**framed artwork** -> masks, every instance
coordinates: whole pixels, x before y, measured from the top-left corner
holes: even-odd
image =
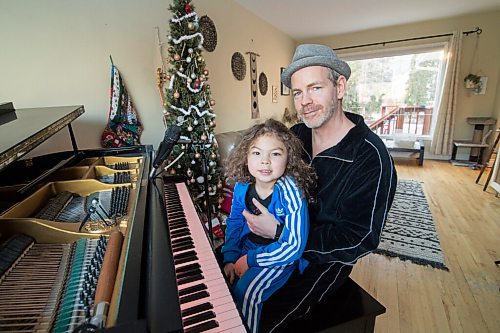
[[[282,83],[281,84],[281,95],[286,95],[284,96],[290,95],[290,89],[287,87]],[[280,82],[281,80],[281,74],[284,70],[286,68],[281,67],[280,72]]]

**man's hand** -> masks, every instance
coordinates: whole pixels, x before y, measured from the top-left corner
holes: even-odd
[[[229,280],[230,284],[233,284],[234,280],[236,277],[236,275],[233,263],[227,263],[224,267],[224,272],[226,276]]]
[[[246,254],[238,259],[234,265],[234,270],[236,274],[239,278],[240,277],[245,274],[248,269],[247,256]]]
[[[268,211],[266,207],[262,205],[259,201],[253,198],[253,202],[256,207],[261,211],[261,215],[254,215],[244,209],[243,214],[246,220],[250,230],[255,234],[265,238],[274,239],[276,234],[276,228],[279,223],[272,214]]]

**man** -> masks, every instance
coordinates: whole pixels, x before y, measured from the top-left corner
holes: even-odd
[[[285,286],[264,303],[259,332],[282,332],[291,321],[307,313],[341,285],[347,278],[357,260],[373,251],[378,246],[382,229],[394,196],[397,179],[392,159],[381,139],[368,128],[361,116],[343,111],[342,105],[351,71],[347,63],[339,59],[332,49],[324,45],[304,44],[297,47],[291,64],[282,72],[281,81],[291,89],[298,115],[303,123],[295,125],[292,130],[302,140],[304,147],[304,159],[314,167],[318,176],[315,200],[309,207],[311,225],[307,245],[303,257],[310,263],[302,275],[296,271]],[[257,216],[245,211],[244,215],[252,232],[264,237],[273,238],[279,236],[276,220],[259,202],[254,202],[262,213]]]

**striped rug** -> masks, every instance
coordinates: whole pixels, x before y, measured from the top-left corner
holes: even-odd
[[[386,255],[400,258],[404,260],[409,260],[414,263],[424,265],[430,265],[433,267],[448,270],[445,264],[438,236],[430,209],[422,187],[422,183],[415,180],[399,180],[397,187],[393,204],[389,212],[388,217],[383,230],[380,243],[378,249],[374,252]]]

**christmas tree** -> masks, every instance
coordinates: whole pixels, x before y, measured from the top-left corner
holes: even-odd
[[[221,193],[222,185],[222,177],[219,162],[218,148],[214,135],[214,129],[216,125],[213,107],[216,103],[211,97],[210,86],[207,82],[209,75],[202,53],[203,35],[199,30],[198,17],[190,0],[174,0],[169,9],[173,15],[169,23],[170,31],[168,38],[168,60],[170,66],[166,73],[159,72],[163,87],[161,91],[164,108],[164,120],[167,128],[174,125],[181,127],[181,139],[191,140],[192,143],[175,145],[169,159],[168,173],[186,175],[188,188],[194,201],[201,209],[202,213],[206,213],[209,207],[211,218],[216,217],[219,213],[220,205],[223,201]],[[207,208],[205,187],[208,187],[209,203]]]

